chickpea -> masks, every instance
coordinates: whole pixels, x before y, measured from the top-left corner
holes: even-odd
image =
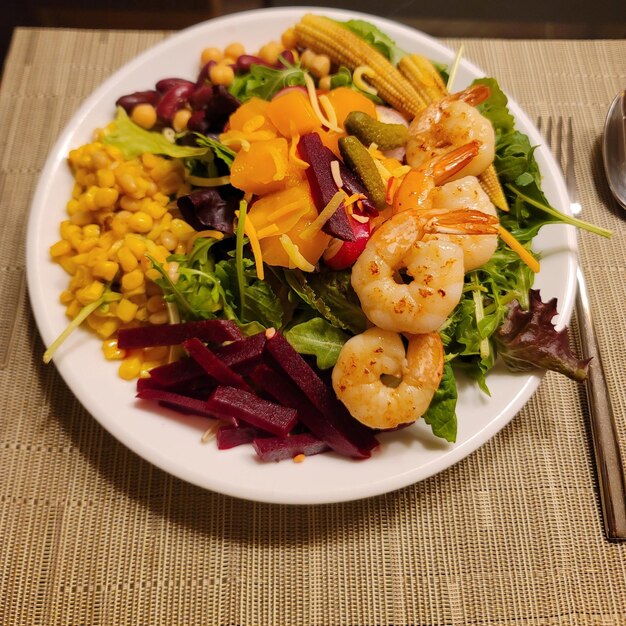
[[[281,41],[284,48],[291,50],[297,47],[297,40],[295,31],[294,27],[289,27],[281,36]]]
[[[258,56],[263,60],[268,63],[272,65],[277,63],[279,54],[282,52],[283,48],[281,44],[277,42],[270,42],[260,48]]]
[[[178,110],[174,115],[172,122],[172,126],[176,132],[181,132],[186,130],[188,122],[192,114],[190,110],[184,108]]]
[[[241,55],[245,54],[245,48],[241,43],[237,42],[233,42],[227,46],[224,50],[224,55],[231,58],[236,59]]]
[[[212,83],[216,85],[222,85],[227,86],[233,83],[234,77],[234,70],[228,65],[223,65],[219,64],[221,65],[216,65],[211,68],[209,73],[209,77]]]
[[[330,69],[331,65],[330,58],[326,55],[321,54],[319,55],[315,55],[308,69],[310,70],[312,74],[319,78],[326,76],[330,73]]]
[[[147,130],[151,129],[156,124],[157,116],[155,107],[150,104],[139,104],[132,109],[131,116],[132,121],[143,128]]]
[[[201,56],[201,62],[202,66],[206,65],[210,60],[217,62],[221,61],[223,58],[223,52],[219,48],[215,47],[207,47],[202,51]]]

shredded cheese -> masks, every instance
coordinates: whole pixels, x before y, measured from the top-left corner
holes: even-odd
[[[205,444],[214,439],[217,433],[221,426],[220,420],[215,420],[213,424],[206,429],[201,438],[201,443]]]
[[[330,164],[331,173],[336,186],[340,189],[343,187],[343,181],[341,177],[340,168],[340,164],[338,160],[333,160]]]
[[[331,199],[324,209],[319,214],[315,220],[300,233],[300,237],[305,240],[308,240],[312,238],[322,229],[324,225],[339,208],[346,195],[342,190],[339,190]]]
[[[360,223],[364,224],[368,222],[369,222],[370,218],[367,216],[360,215],[352,213],[354,214],[351,215],[353,219]]]
[[[280,181],[284,179],[286,175],[287,171],[287,164],[278,150],[270,146],[269,152],[275,167],[276,172],[272,178],[272,180],[276,181]]]
[[[190,253],[193,248],[194,242],[199,238],[213,238],[219,240],[223,239],[224,235],[222,232],[214,230],[204,230],[195,232],[187,241],[186,244],[187,253]]]
[[[292,137],[291,144],[289,150],[289,158],[294,165],[303,169],[307,169],[309,167],[309,163],[299,158],[297,154],[297,147],[299,143],[300,139],[299,133],[293,131],[293,122],[289,121],[292,125]]]
[[[264,280],[264,271],[262,254],[258,237],[255,229],[250,219],[246,219],[244,222],[244,234],[248,236],[250,243],[255,263],[257,276],[260,280]]]
[[[280,231],[279,227],[275,224],[271,224],[262,228],[257,231],[257,236],[259,240],[271,236],[278,234]]]
[[[361,193],[353,193],[353,194],[345,199],[344,204],[346,208],[352,205],[358,201],[364,199],[365,195]]]
[[[325,118],[321,111],[315,87],[313,80],[309,74],[305,72],[304,77],[305,83],[310,102],[315,114],[323,125],[333,131],[341,133],[343,131],[336,125],[333,126],[329,120]]]
[[[392,175],[387,182],[386,191],[386,195],[385,200],[386,204],[390,205],[392,204],[395,193],[394,185],[397,179]]]
[[[363,77],[371,78],[375,78],[376,74],[372,68],[366,65],[356,67],[353,73],[353,83],[361,90],[372,95],[378,95],[378,90],[363,79]]]
[[[319,101],[324,112],[327,118],[331,124],[335,127],[339,127],[336,111],[327,95],[323,95],[319,96]]]
[[[501,238],[513,251],[517,253],[520,258],[534,273],[538,273],[540,270],[540,264],[522,245],[515,237],[500,225],[498,225],[498,231]]]
[[[186,177],[188,182],[195,186],[206,187],[213,187],[222,186],[230,184],[230,176],[226,176],[210,178],[190,175]]]
[[[385,184],[387,184],[388,180],[390,179],[392,175],[389,171],[378,159],[374,158],[374,163]]]
[[[304,271],[311,272],[316,268],[304,258],[300,252],[298,246],[292,241],[288,235],[284,234],[280,236],[279,240],[283,248],[287,254],[293,266]]]

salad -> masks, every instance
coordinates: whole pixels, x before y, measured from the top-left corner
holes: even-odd
[[[539,173],[528,138],[515,130],[505,97],[493,79],[483,79],[462,97],[450,96],[445,89],[448,68],[437,68],[422,58],[399,50],[379,29],[358,20],[340,24],[319,16],[306,16],[277,43],[269,44],[252,57],[236,44],[224,50],[206,49],[198,78],[165,78],[150,89],[120,96],[115,121],[97,132],[95,141],[70,153],[76,183],[59,241],[51,247],[52,256],[72,275],[68,289],[60,295],[72,321],[68,329],[85,322],[102,338],[105,357],[120,360],[120,376],[137,380],[138,396],[180,410],[219,418],[218,444],[226,447],[251,440],[263,459],[298,458],[330,448],[353,457],[367,457],[376,446],[375,430],[424,418],[437,435],[454,442],[456,430],[454,369],[466,371],[487,394],[488,374],[498,355],[513,368],[544,366],[582,380],[586,367],[567,350],[566,334],[551,327],[556,303],[543,303],[531,288],[536,261],[528,251],[540,226],[553,222],[577,222],[550,209],[541,191]],[[424,334],[441,349],[441,358],[425,369],[430,388],[423,409],[411,411],[396,424],[374,424],[351,406],[341,387],[334,379],[353,339],[372,335],[373,315],[354,276],[373,247],[384,256],[383,232],[419,210],[420,249],[451,249],[457,274],[453,306],[433,328],[386,327],[374,338],[374,352],[392,335],[394,362],[408,361],[404,343]],[[466,214],[443,218],[443,207],[406,206],[431,183],[439,190],[459,172],[438,171],[448,157],[433,154],[422,164],[415,163],[415,120],[424,109],[452,106],[479,93],[482,100],[472,105],[493,129],[494,155],[478,176],[498,210],[496,216],[461,205]],[[489,259],[469,271],[456,238],[496,243]],[[375,382],[378,390],[395,396],[412,373],[383,371]],[[416,270],[395,267],[391,280],[401,291],[416,282]],[[478,160],[481,141],[459,144],[458,165]],[[332,46],[341,28],[341,51]]]

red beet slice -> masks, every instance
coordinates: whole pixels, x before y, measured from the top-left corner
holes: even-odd
[[[339,454],[354,458],[369,458],[371,449],[378,443],[370,432],[372,442],[362,441],[359,437],[351,438],[351,428],[346,428],[342,431],[333,417],[329,419],[310,403],[308,399],[296,385],[267,365],[263,364],[257,367],[250,375],[252,381],[283,405],[297,409],[299,422],[305,426],[318,438],[326,443]],[[351,420],[357,424],[356,420]]]
[[[302,137],[298,145],[298,150],[302,159],[310,165],[305,171],[316,207],[319,213],[327,205],[338,190],[331,172],[331,162],[339,160],[331,151],[323,145],[320,136],[316,133],[309,133]],[[339,207],[325,224],[322,230],[334,237],[346,241],[354,241],[355,238],[346,213],[344,204],[342,202]]]
[[[153,380],[162,387],[176,387],[198,378],[205,376],[205,372],[196,361],[190,358],[182,358],[184,359],[153,368],[150,372],[150,378],[145,380]]]
[[[252,442],[253,447],[261,460],[266,462],[292,459],[299,454],[303,454],[309,456],[323,452],[328,450],[328,445],[307,432],[302,434],[294,435],[284,438],[255,438]]]
[[[263,433],[262,431],[252,426],[230,426],[220,428],[216,434],[217,446],[219,450],[230,449],[239,445],[251,443],[254,439],[262,437]]]
[[[141,399],[155,401],[172,409],[185,414],[192,414],[207,417],[215,418],[217,416],[207,408],[206,401],[186,396],[170,391],[147,388],[141,388],[135,396]]]
[[[265,333],[263,332],[245,338],[225,345],[216,347],[213,351],[226,365],[240,373],[245,373],[251,370],[255,366],[262,361],[266,340]]]
[[[297,420],[297,413],[295,409],[282,406],[262,399],[254,394],[228,386],[220,386],[213,393],[205,405],[207,410],[219,417],[226,418],[232,417],[280,437],[285,437],[295,425]]]
[[[229,320],[205,320],[178,324],[170,324],[155,326],[145,326],[119,330],[118,337],[118,348],[123,349],[130,349],[181,344],[186,340],[195,337],[205,342],[218,343],[242,339],[243,335],[235,323]]]
[[[323,416],[328,423],[332,424],[333,430],[342,435],[344,441],[326,440],[333,449],[344,454],[364,458],[369,457],[371,450],[377,447],[378,443],[371,430],[366,427],[352,417],[343,404],[339,402],[331,388],[326,385],[306,362],[300,354],[295,351],[281,333],[275,333],[266,343],[266,353],[270,358],[271,364],[286,374],[304,394],[313,405]],[[346,443],[350,444],[348,448],[338,449]],[[313,427],[307,425],[313,433],[317,434]],[[270,388],[267,392],[272,393]]]
[[[183,342],[183,346],[192,359],[196,361],[208,375],[223,385],[251,391],[250,387],[241,376],[232,370],[216,355],[204,345],[202,341],[196,338],[192,338]]]

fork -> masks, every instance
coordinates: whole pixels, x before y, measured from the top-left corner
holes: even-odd
[[[579,327],[583,357],[591,359],[585,385],[600,495],[600,499],[605,533],[609,541],[626,541],[626,491],[624,473],[611,403],[590,310],[588,293],[584,276],[579,264],[577,270],[577,285],[576,310]],[[571,116],[568,120],[565,133],[563,117],[559,116],[555,125],[552,117],[548,117],[544,135],[549,146],[554,148],[554,154],[564,173],[572,215],[579,216],[582,210],[579,200],[574,167],[574,142]],[[538,121],[538,128],[541,133],[542,117]]]

